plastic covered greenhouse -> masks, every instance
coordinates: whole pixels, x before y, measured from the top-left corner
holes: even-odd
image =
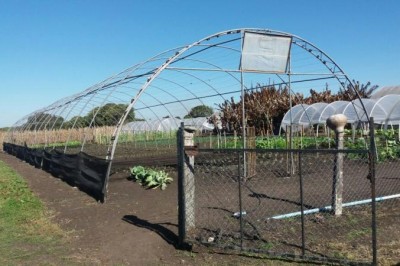
[[[303,104],[297,105],[291,108],[285,115],[281,124],[281,129],[286,131],[288,126],[292,125],[294,130],[298,131],[301,128],[306,128],[315,125],[325,125],[328,118],[333,115],[338,114],[344,114],[347,118],[348,123],[353,125],[353,127],[360,126],[360,124],[368,124],[368,118],[373,116],[375,124],[380,125],[385,128],[394,127],[398,128],[400,123],[400,95],[396,94],[397,95],[386,95],[380,98],[374,99],[358,99],[351,102],[347,101],[337,101],[330,103],[316,103],[311,105]],[[365,107],[366,113],[364,111],[363,106]]]
[[[208,117],[198,117],[194,118],[185,119],[173,118],[164,118],[155,120],[147,121],[136,121],[130,122],[126,124],[122,127],[122,132],[128,133],[129,132],[133,133],[154,132],[176,132],[179,128],[182,122],[188,126],[194,127],[196,130],[201,132],[206,131],[211,131],[214,129],[214,125],[210,123]]]

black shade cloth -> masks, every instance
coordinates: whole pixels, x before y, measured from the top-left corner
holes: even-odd
[[[107,171],[110,161],[92,156],[82,152],[75,154],[66,154],[56,150],[35,149],[9,143],[3,143],[3,150],[9,154],[13,155],[22,160],[38,168],[40,168],[50,173],[54,176],[60,178],[72,186],[76,186],[81,190],[98,200],[103,202],[105,195],[103,189],[105,186]]]

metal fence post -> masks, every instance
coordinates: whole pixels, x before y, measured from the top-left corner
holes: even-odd
[[[338,151],[336,154],[335,159],[334,171],[332,193],[332,208],[333,212],[336,216],[340,216],[342,213],[343,191],[343,153],[339,150],[343,150],[344,146],[344,127],[347,122],[347,117],[342,114],[336,114],[338,115],[333,115],[327,119],[327,123],[328,127],[334,130],[336,134],[336,147]]]
[[[302,256],[305,256],[305,229],[304,210],[304,189],[303,184],[302,165],[302,155],[301,150],[298,154],[299,166],[299,179],[300,193],[301,213],[301,217],[302,243]]]
[[[238,166],[238,186],[239,204],[239,217],[240,235],[240,249],[243,250],[243,220],[242,197],[242,182],[244,175],[243,175],[241,167],[241,161],[240,163],[242,153],[238,152],[237,154]]]
[[[372,241],[373,261],[373,265],[377,265],[377,237],[376,214],[376,201],[375,178],[375,174],[376,155],[375,135],[374,128],[374,119],[375,118],[371,117],[369,122],[370,134],[370,170],[369,177],[371,185],[371,206],[372,222],[371,227],[372,225]]]

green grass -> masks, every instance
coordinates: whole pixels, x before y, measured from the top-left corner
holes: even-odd
[[[26,265],[30,264],[41,265],[57,265],[68,260],[68,249],[65,248],[68,237],[66,233],[56,224],[50,221],[49,214],[44,207],[42,203],[31,191],[24,180],[9,167],[4,162],[0,161],[0,265]]]
[[[349,240],[353,240],[359,238],[371,235],[371,228],[360,228],[362,229],[357,229],[350,231],[347,235],[347,236]]]

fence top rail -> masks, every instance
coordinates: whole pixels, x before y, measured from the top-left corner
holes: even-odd
[[[338,153],[355,154],[364,154],[369,153],[369,149],[258,149],[260,148],[253,149],[245,148],[247,149],[237,148],[226,148],[222,149],[202,148],[198,148],[197,150],[202,152],[225,153],[235,153],[244,152],[267,153],[271,152],[278,153],[289,153],[287,152],[296,153],[323,153],[334,154]]]

